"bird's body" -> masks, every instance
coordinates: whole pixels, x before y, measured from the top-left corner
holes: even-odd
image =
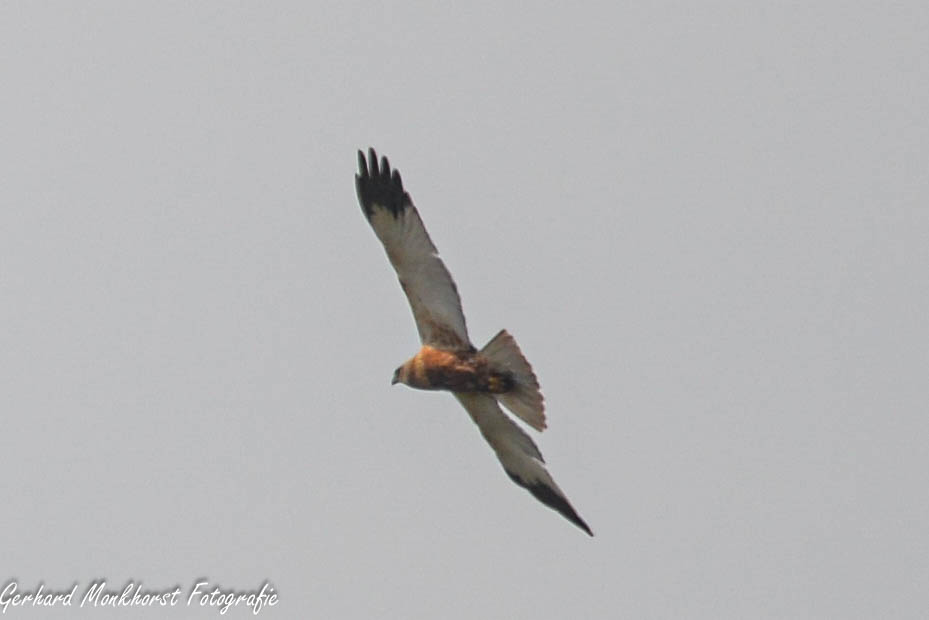
[[[540,431],[546,427],[543,398],[536,377],[512,336],[503,329],[478,351],[470,341],[456,286],[427,233],[420,217],[396,170],[392,171],[386,157],[379,161],[372,148],[368,159],[359,151],[359,172],[356,176],[356,188],[363,212],[383,245],[412,309],[422,344],[421,349],[394,372],[393,383],[402,383],[417,389],[451,391],[463,405],[495,452],[508,476],[542,502],[560,513],[592,536],[591,530],[575,511],[546,469],[541,454],[529,436],[502,411],[500,403],[534,429]]]
[[[455,392],[483,392],[495,394],[501,394],[512,390],[515,384],[514,374],[509,371],[495,368],[486,357],[479,352],[457,352],[444,350],[425,345],[414,356],[398,369],[397,382],[403,383],[411,387],[427,390],[443,390]]]

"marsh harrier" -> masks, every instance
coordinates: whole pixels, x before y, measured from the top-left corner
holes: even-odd
[[[393,381],[418,389],[450,391],[464,407],[496,454],[508,476],[517,484],[527,489],[541,502],[557,511],[590,535],[591,531],[546,470],[542,456],[532,439],[502,411],[501,404],[535,430],[542,431],[546,427],[543,400],[536,377],[512,336],[503,329],[479,351],[470,342],[456,286],[427,233],[418,212],[404,188],[398,170],[392,170],[386,157],[379,161],[374,150],[370,149],[368,158],[359,150],[359,172],[356,176],[356,189],[363,212],[383,245],[411,306],[423,348],[394,372]]]

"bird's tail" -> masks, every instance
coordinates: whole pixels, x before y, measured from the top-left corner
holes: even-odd
[[[521,352],[513,337],[506,330],[502,330],[479,351],[490,363],[492,369],[502,371],[511,375],[514,380],[513,388],[506,392],[493,394],[501,404],[533,428],[541,432],[546,427],[543,398],[539,385],[530,365]]]

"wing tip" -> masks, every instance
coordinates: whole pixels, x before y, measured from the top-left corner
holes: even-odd
[[[379,163],[377,153],[373,147],[369,147],[367,159],[362,150],[358,150],[359,173],[355,175],[358,198],[364,213],[369,220],[377,205],[389,210],[395,218],[408,206],[413,206],[409,195],[404,189],[399,171],[391,169],[387,156],[381,156]]]
[[[585,532],[591,537],[595,536],[587,524],[578,514],[565,497],[559,493],[553,488],[543,483],[529,484],[517,475],[505,470],[508,476],[517,484],[525,488],[538,500],[545,505],[559,513]]]

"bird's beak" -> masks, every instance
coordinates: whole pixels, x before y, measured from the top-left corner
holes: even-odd
[[[395,385],[396,384],[399,382],[399,379],[397,375],[394,375],[391,381],[391,385]]]

